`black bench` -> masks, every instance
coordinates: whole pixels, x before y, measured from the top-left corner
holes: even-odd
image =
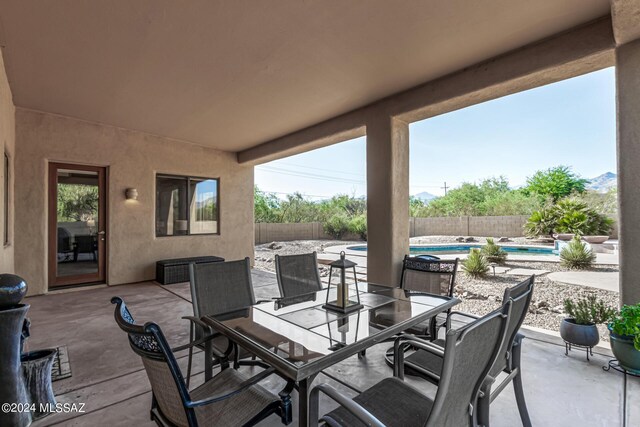
[[[214,256],[202,256],[200,257],[196,257],[184,258],[161,260],[156,263],[156,281],[164,285],[189,281],[189,263],[198,263],[223,262],[225,258]]]

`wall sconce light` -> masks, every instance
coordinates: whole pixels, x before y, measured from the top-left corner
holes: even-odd
[[[125,192],[126,199],[129,200],[137,200],[138,198],[138,192],[136,188],[127,188]]]

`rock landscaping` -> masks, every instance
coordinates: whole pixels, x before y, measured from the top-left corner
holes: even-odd
[[[505,287],[510,286],[527,277],[518,273],[530,273],[533,269],[541,272],[537,275],[534,295],[529,314],[525,321],[526,325],[558,332],[561,320],[565,317],[563,303],[566,298],[578,298],[594,295],[612,307],[618,307],[619,301],[618,292],[583,286],[566,284],[551,280],[547,277],[550,272],[569,271],[556,262],[538,262],[507,259],[506,263],[496,268],[496,274],[490,269],[486,276],[479,278],[470,278],[460,269],[456,278],[455,295],[463,301],[457,306],[456,310],[482,315],[500,306]],[[323,240],[310,240],[306,241],[276,242],[255,246],[255,267],[275,273],[274,254],[284,255],[313,252],[323,253],[325,248],[338,245],[363,244],[357,241]],[[456,241],[456,236],[429,236],[410,239],[412,244],[451,243]],[[601,272],[615,272],[619,270],[617,265],[596,265],[586,271]],[[532,244],[533,240],[522,238],[510,238],[515,244]],[[608,340],[608,334],[605,326],[599,324],[600,334],[603,340]],[[328,268],[320,264],[321,277],[328,275]],[[473,236],[479,243],[486,243],[486,238]]]

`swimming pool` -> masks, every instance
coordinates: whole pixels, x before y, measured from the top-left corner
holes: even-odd
[[[424,254],[433,253],[446,254],[467,253],[474,248],[482,248],[482,244],[448,244],[443,245],[418,245],[410,246],[410,254]],[[502,249],[509,253],[527,254],[536,255],[554,255],[558,253],[552,247],[528,246],[501,246]],[[368,250],[366,245],[348,246],[349,250],[364,252]]]

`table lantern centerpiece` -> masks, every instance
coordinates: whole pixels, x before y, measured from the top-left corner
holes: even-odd
[[[341,313],[348,313],[359,309],[364,306],[361,304],[358,290],[356,273],[355,269],[356,263],[347,259],[343,250],[340,254],[340,259],[329,264],[330,266],[329,280],[327,292],[326,302],[323,306],[325,309]],[[350,300],[349,295],[349,287],[346,281],[346,271],[352,268],[356,291],[356,301]],[[329,295],[331,291],[334,268],[340,271],[340,279],[336,286],[337,292],[337,300],[329,302]]]

